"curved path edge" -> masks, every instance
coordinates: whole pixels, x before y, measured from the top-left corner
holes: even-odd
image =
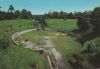
[[[16,44],[16,45],[20,45],[15,39],[21,35],[32,31],[36,31],[38,29],[27,29],[29,30],[20,31],[22,32],[17,32],[11,36],[11,38],[12,42]]]

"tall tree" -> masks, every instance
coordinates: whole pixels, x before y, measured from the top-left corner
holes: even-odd
[[[0,10],[1,12],[1,8],[2,8],[0,5]]]
[[[91,14],[90,19],[91,23],[93,27],[93,31],[100,33],[100,7],[96,7]]]
[[[90,27],[91,26],[90,23],[90,19],[88,15],[86,14],[84,14],[78,18],[78,20],[77,24],[81,32],[82,31],[87,31]]]
[[[10,13],[14,12],[15,9],[14,9],[13,5],[10,5],[8,11],[8,12],[12,12]]]
[[[14,10],[15,10],[13,6],[14,5],[10,5],[7,13],[7,19],[14,19],[15,17]]]

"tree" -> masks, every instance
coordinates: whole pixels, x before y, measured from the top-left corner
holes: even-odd
[[[77,24],[79,28],[80,31],[87,31],[90,27],[90,19],[88,15],[87,14],[83,14],[83,15],[79,17]]]
[[[32,15],[31,11],[28,11],[27,13],[29,18],[32,18]]]
[[[15,13],[16,18],[20,18],[21,17],[21,13],[20,10],[16,10]]]
[[[15,10],[14,6],[12,5],[10,5],[8,9],[8,12],[4,11],[1,11],[0,9],[0,20],[11,19],[19,18],[23,18],[27,19],[32,18],[32,16],[31,11],[25,10],[27,9],[22,9],[22,11],[18,10]],[[1,7],[0,6],[0,8],[1,8]]]
[[[67,18],[67,13],[66,13],[63,11],[60,12],[58,17],[63,19],[66,20]]]
[[[29,18],[27,16],[27,10],[26,9],[22,9],[21,13],[21,17],[25,19]]]
[[[96,7],[93,11],[90,16],[90,21],[93,27],[93,31],[100,33],[100,7]]]
[[[74,18],[77,19],[82,16],[82,12],[75,12],[74,14]]]
[[[1,11],[0,12],[0,20],[5,20],[7,18],[6,15],[7,17],[6,12],[2,11]]]
[[[10,5],[8,11],[8,12],[12,12],[10,13],[14,12],[15,9],[14,9],[13,5]]]
[[[1,8],[2,8],[0,5],[0,10],[1,12]]]
[[[15,10],[13,6],[14,5],[10,5],[7,13],[7,19],[14,19],[15,17],[14,10]]]
[[[67,14],[67,16],[69,19],[73,19],[74,17],[73,13],[71,12]]]
[[[47,25],[45,16],[40,15],[42,16],[37,16],[35,19],[35,24],[34,25],[39,29],[45,30],[45,28]]]
[[[32,18],[32,16],[31,12],[25,9],[22,9],[21,14],[21,18],[27,19]]]

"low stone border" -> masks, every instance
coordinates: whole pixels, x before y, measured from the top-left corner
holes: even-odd
[[[13,34],[11,38],[12,42],[16,44],[16,45],[20,45],[15,39],[21,35],[32,31],[36,31],[38,29],[28,29],[30,30],[20,31],[22,32],[17,32],[14,34]]]

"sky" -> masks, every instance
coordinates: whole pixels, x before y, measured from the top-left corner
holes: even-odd
[[[73,12],[78,11],[76,12],[81,11],[87,11],[92,10],[96,7],[100,7],[100,0],[0,0],[0,6],[3,8],[0,8],[2,10],[3,10],[7,11],[9,7],[9,5],[13,5],[16,11],[17,10],[26,9],[31,11],[33,15],[34,14],[42,14],[46,13],[50,11],[62,11],[69,12]]]

